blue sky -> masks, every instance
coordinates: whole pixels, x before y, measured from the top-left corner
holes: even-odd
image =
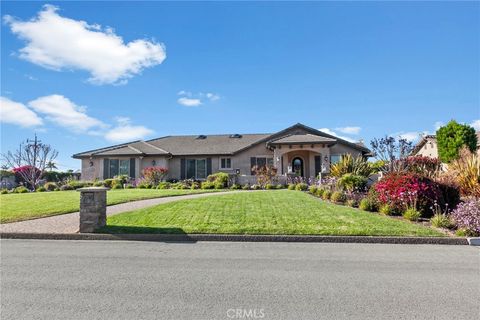
[[[369,2],[239,3],[217,2],[200,3],[124,2],[2,2],[1,51],[2,152],[16,147],[22,140],[32,137],[34,133],[60,151],[58,161],[61,169],[79,169],[80,162],[71,158],[71,154],[138,138],[150,138],[174,134],[249,133],[275,132],[298,122],[354,140],[401,134],[412,138],[423,132],[433,132],[436,125],[454,119],[480,127],[480,6],[478,2]]]

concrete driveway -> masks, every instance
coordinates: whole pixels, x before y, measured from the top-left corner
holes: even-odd
[[[1,319],[260,319],[479,319],[480,305],[479,247],[466,246],[357,244],[276,243],[225,243],[221,242],[201,243],[157,243],[151,242],[100,241],[1,240]]]

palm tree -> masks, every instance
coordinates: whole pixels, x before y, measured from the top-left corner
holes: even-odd
[[[46,168],[48,168],[50,172],[54,169],[58,169],[58,168],[54,162],[50,161],[46,164]]]

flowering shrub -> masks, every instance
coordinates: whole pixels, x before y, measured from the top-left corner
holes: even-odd
[[[152,186],[157,186],[165,177],[168,172],[168,169],[161,167],[147,167],[142,170],[143,179],[144,177],[143,182],[144,182],[151,185]]]
[[[15,168],[13,168],[12,171],[15,175],[17,181],[22,183],[25,184],[29,184],[27,180],[26,181],[26,177],[30,177],[35,176],[35,180],[37,180],[41,177],[42,173],[38,168],[28,165],[24,165],[26,166],[22,166]],[[30,186],[33,187],[35,186]]]
[[[427,177],[432,178],[436,176],[439,172],[441,168],[441,163],[438,159],[424,156],[411,156],[399,161],[403,162],[402,163],[404,168],[409,172],[415,173]]]
[[[413,173],[408,173],[391,172],[373,186],[378,195],[378,202],[383,205],[387,204],[397,211],[401,212],[409,208],[417,209],[425,213],[429,210],[434,200],[438,198],[439,192],[439,188],[437,184],[428,178],[425,178]]]
[[[470,199],[458,205],[456,209],[452,212],[452,216],[456,223],[459,228],[465,229],[471,233],[478,235],[480,234],[480,199]]]

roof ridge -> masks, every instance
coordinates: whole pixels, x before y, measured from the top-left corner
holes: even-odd
[[[140,141],[143,143],[148,145],[149,146],[153,147],[153,148],[168,154],[169,154],[171,153],[161,148],[149,143],[145,141]]]
[[[130,145],[127,145],[127,147],[141,154],[144,154],[144,152],[142,152],[134,147]]]

